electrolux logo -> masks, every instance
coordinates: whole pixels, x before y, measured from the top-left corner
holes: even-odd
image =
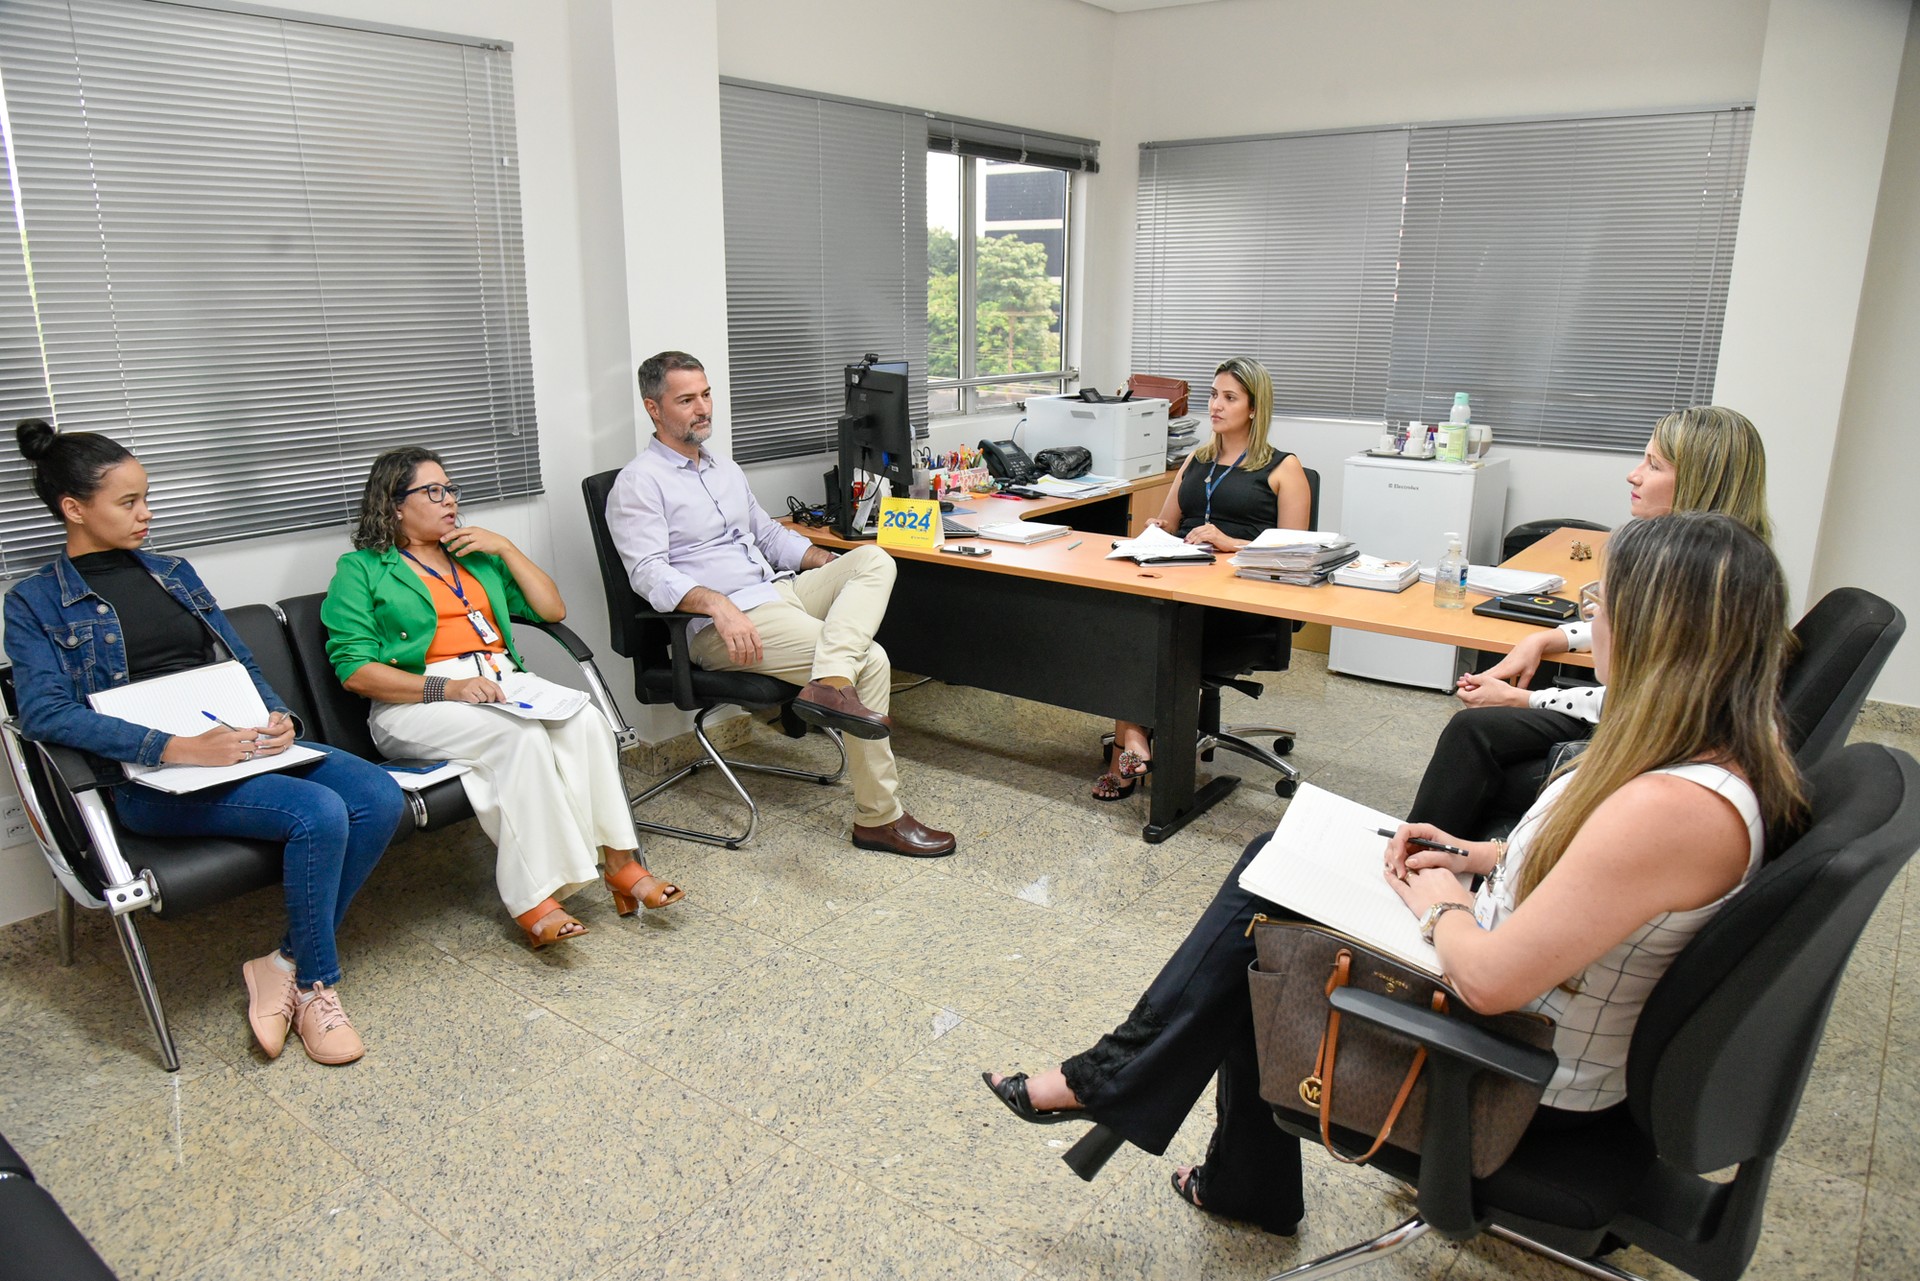
[[[1404,490],[1414,492],[1419,492],[1420,486],[1405,485],[1393,482],[1389,482],[1388,488],[1394,490]]]

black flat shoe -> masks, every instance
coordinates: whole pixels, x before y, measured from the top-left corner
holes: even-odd
[[[1087,1121],[1084,1109],[1068,1109],[1038,1110],[1031,1104],[1027,1089],[1028,1074],[1019,1073],[1008,1076],[995,1083],[991,1072],[982,1072],[982,1078],[995,1095],[1020,1119],[1035,1124],[1052,1124],[1076,1120]]]
[[[1228,1221],[1259,1228],[1272,1235],[1291,1237],[1297,1233],[1298,1222],[1282,1225],[1273,1225],[1223,1212],[1202,1204],[1199,1198],[1197,1185],[1202,1177],[1203,1165],[1197,1164],[1189,1168],[1188,1176],[1183,1184],[1177,1167],[1170,1175],[1170,1183],[1176,1195],[1187,1204],[1208,1214]]]

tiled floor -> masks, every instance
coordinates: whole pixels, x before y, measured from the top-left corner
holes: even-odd
[[[1198,1156],[1209,1120],[1202,1106],[1165,1160],[1127,1149],[1089,1186],[1056,1159],[1072,1135],[1015,1123],[979,1084],[982,1067],[1045,1067],[1115,1023],[1178,940],[1246,839],[1278,819],[1268,779],[1254,778],[1204,821],[1159,847],[1138,840],[1145,798],[1104,806],[1087,799],[1099,725],[1080,715],[931,683],[896,698],[905,801],[918,816],[961,833],[958,856],[926,864],[850,849],[846,790],[757,778],[762,835],[738,853],[655,840],[650,861],[690,891],[682,906],[623,922],[592,887],[572,900],[593,935],[535,956],[523,949],[493,894],[490,848],[472,825],[398,845],[375,874],[345,929],[346,1002],[372,1049],[355,1067],[321,1069],[294,1048],[271,1064],[251,1048],[237,966],[275,937],[280,908],[270,892],[184,922],[144,926],[185,1059],[177,1076],[162,1072],[104,920],[83,916],[79,965],[57,966],[50,916],[0,931],[0,1125],[123,1278],[883,1278],[1259,1277],[1396,1223],[1404,1209],[1385,1180],[1310,1157],[1309,1219],[1291,1242],[1229,1227],[1179,1204],[1165,1186],[1169,1167]],[[1920,906],[1908,919],[1905,877],[1895,883],[1848,973],[1788,1156],[1780,1163],[1753,1277],[1920,1276]],[[1451,699],[1327,676],[1315,655],[1301,655],[1258,710],[1230,701],[1229,718],[1283,717],[1301,732],[1296,759],[1315,781],[1392,812],[1404,810]],[[1374,1276],[1478,1278],[1556,1274],[1504,1244],[1427,1241],[1373,1270]],[[698,821],[719,796],[708,778],[656,807]],[[758,727],[748,753],[790,761],[821,752]]]

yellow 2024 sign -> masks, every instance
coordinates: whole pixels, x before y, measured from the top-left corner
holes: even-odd
[[[928,549],[937,548],[942,540],[942,525],[939,504],[933,500],[902,499],[887,497],[881,503],[877,541],[883,545]]]

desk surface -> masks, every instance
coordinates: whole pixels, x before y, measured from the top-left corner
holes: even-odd
[[[1433,605],[1431,589],[1420,582],[1400,593],[1327,585],[1308,588],[1237,578],[1224,555],[1211,565],[1142,567],[1129,561],[1108,559],[1112,535],[1076,534],[1030,546],[981,540],[954,540],[991,549],[991,557],[973,560],[935,551],[891,548],[895,557],[967,566],[986,571],[1092,587],[1494,651],[1505,652],[1539,630],[1536,626],[1474,615],[1470,609],[1446,610]],[[1576,537],[1597,551],[1608,535],[1598,531],[1559,529],[1505,563],[1513,568],[1558,574],[1569,584],[1561,593],[1568,596],[1599,573],[1597,560],[1573,561],[1569,553]],[[1037,518],[1116,495],[1111,492],[1094,499],[1025,500],[975,497],[959,503],[977,514],[961,519],[986,522]],[[839,548],[857,546],[825,530],[797,527],[799,532],[821,545]],[[1589,654],[1556,655],[1557,662],[1591,667]],[[1470,605],[1486,597],[1470,593]]]

